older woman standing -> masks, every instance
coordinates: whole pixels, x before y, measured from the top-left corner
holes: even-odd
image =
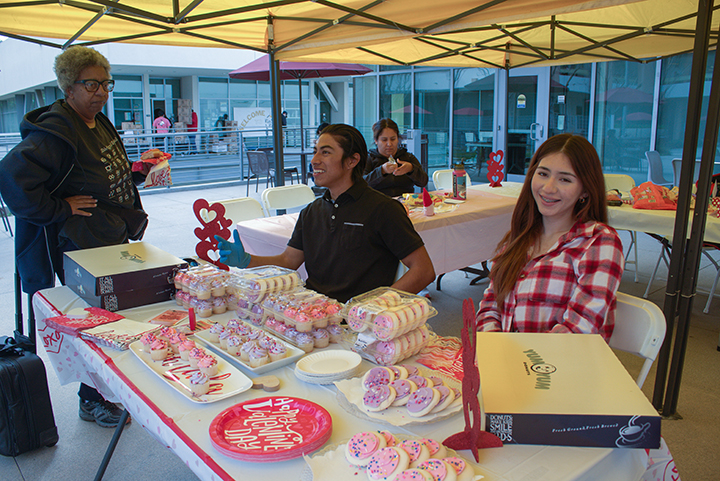
[[[64,282],[62,256],[65,251],[119,244],[141,238],[147,225],[147,215],[143,209],[135,183],[143,183],[146,172],[133,172],[121,139],[109,119],[101,112],[114,86],[107,59],[93,49],[75,45],[56,57],[54,69],[65,98],[27,114],[19,126],[23,140],[0,162],[0,192],[16,219],[15,256],[24,291],[32,296],[37,290],[55,286],[55,275]],[[105,401],[95,389],[83,384],[80,389],[80,417],[104,427],[115,427],[119,421],[121,411],[113,404]]]
[[[378,149],[371,149],[368,153],[368,158],[365,166],[364,177],[371,187],[391,197],[395,197],[407,193],[413,193],[414,186],[425,187],[428,183],[428,175],[423,169],[416,157],[405,149],[399,146],[400,135],[398,126],[393,120],[386,118],[380,120],[373,125],[373,137]]]

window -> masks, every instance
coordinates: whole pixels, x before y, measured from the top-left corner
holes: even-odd
[[[114,75],[115,85],[113,92],[114,118],[114,124],[117,130],[121,130],[123,122],[131,122],[139,124],[143,124],[143,102],[142,104],[143,89],[142,76]]]

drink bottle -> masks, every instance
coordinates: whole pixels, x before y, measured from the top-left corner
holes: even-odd
[[[466,172],[464,168],[464,164],[460,162],[455,165],[452,175],[453,175],[453,198],[460,200],[466,200]]]

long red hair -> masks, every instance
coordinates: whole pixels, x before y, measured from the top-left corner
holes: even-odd
[[[591,220],[607,224],[606,192],[602,168],[597,152],[585,137],[569,134],[560,134],[552,137],[544,142],[533,155],[522,189],[512,216],[511,227],[499,244],[490,275],[499,307],[502,308],[505,298],[512,290],[522,270],[528,261],[528,253],[540,237],[542,230],[542,218],[531,191],[531,184],[540,160],[553,153],[562,153],[567,156],[587,195],[585,202],[578,202],[574,209],[575,220],[585,222]]]

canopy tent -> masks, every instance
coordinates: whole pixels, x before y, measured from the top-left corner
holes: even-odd
[[[407,0],[139,0],[64,0],[59,2],[44,0],[0,0],[0,35],[57,47],[79,43],[86,45],[114,42],[202,47],[244,48],[269,54],[274,138],[278,172],[283,170],[280,115],[279,60],[400,65],[420,65],[505,68],[615,60],[644,61],[693,50],[693,64],[674,247],[664,309],[668,322],[668,337],[659,359],[653,404],[669,416],[675,410],[700,253],[698,245],[704,232],[704,213],[711,164],[717,139],[720,92],[712,89],[700,175],[708,181],[699,192],[691,239],[686,252],[685,244],[690,194],[698,135],[707,48],[715,48],[720,23],[711,0],[484,0],[447,0],[439,10],[435,0],[414,0],[409,8]],[[662,398],[675,316],[680,313],[666,397]],[[717,79],[712,85],[720,87],[720,66]],[[49,41],[66,38],[66,43]]]
[[[144,0],[68,0],[61,2],[0,0],[0,35],[53,45],[123,42],[200,47],[242,48],[275,54],[276,60],[382,64],[494,67],[505,68],[554,63],[578,63],[616,59],[638,59],[689,51],[692,47],[697,7],[697,0],[485,0],[448,0],[438,9],[435,0],[415,0],[409,9],[407,0],[276,0],[206,0],[202,1]],[[48,38],[67,39],[64,43],[53,44]],[[719,19],[711,27],[717,31]]]

